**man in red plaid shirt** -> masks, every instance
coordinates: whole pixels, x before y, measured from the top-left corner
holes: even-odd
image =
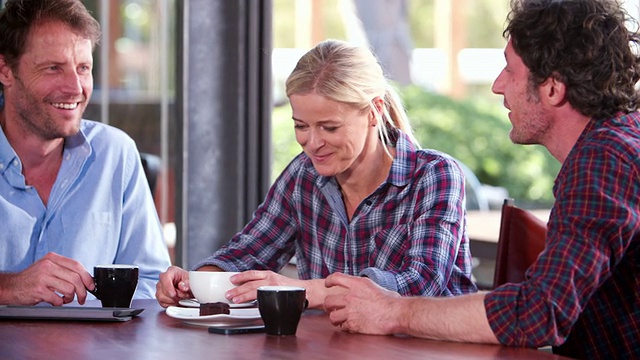
[[[554,346],[554,353],[580,358],[640,358],[640,131],[639,96],[635,86],[640,78],[640,60],[637,55],[640,35],[626,27],[630,19],[617,2],[610,0],[514,0],[505,33],[508,43],[505,50],[506,66],[494,82],[493,91],[503,97],[513,127],[509,136],[515,144],[541,144],[563,164],[553,189],[556,201],[550,215],[545,249],[527,272],[525,282],[504,284],[493,291],[449,298],[407,297],[382,289],[367,279],[340,274],[329,275],[325,285],[348,288],[347,293],[326,297],[325,304],[332,322],[343,330],[372,334],[403,333],[419,337],[465,342],[491,343],[524,347]]]

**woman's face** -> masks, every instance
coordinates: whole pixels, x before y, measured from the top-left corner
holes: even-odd
[[[312,162],[317,172],[324,176],[335,176],[354,169],[358,165],[367,159],[366,154],[368,149],[372,148],[371,142],[377,139],[376,124],[372,111],[362,111],[328,99],[315,93],[301,95],[291,95],[290,99],[293,115],[296,139]]]

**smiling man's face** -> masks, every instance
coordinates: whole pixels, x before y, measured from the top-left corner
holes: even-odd
[[[5,116],[13,118],[27,131],[47,140],[70,136],[78,133],[81,118],[91,96],[93,85],[92,70],[93,62],[91,41],[76,34],[66,25],[60,22],[46,22],[37,25],[30,31],[24,54],[20,57],[17,67],[3,76],[5,103]]]

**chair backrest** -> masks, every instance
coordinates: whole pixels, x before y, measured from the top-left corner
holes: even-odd
[[[140,155],[143,168],[146,177],[152,194],[155,198],[155,193],[161,168],[162,166],[160,157],[149,153],[142,153],[141,151]]]
[[[500,229],[493,286],[496,287],[505,283],[510,282],[516,283],[524,281],[524,274],[527,269],[537,258],[544,248],[547,228],[545,223],[533,214],[523,209],[516,207],[513,199],[505,199],[502,209]]]

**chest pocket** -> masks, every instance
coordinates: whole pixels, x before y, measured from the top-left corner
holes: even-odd
[[[410,244],[409,238],[410,228],[409,224],[403,224],[391,227],[375,233],[372,240],[369,245],[370,262],[373,267],[385,270],[396,270],[401,269],[405,253]]]

